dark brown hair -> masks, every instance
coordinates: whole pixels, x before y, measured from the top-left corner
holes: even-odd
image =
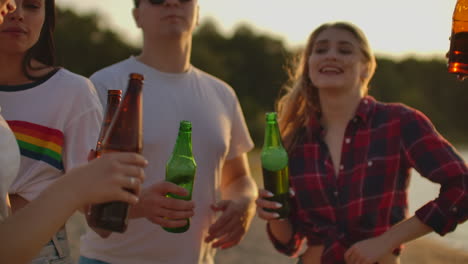
[[[33,76],[29,73],[31,69],[40,69],[32,66],[32,61],[36,60],[45,65],[49,67],[55,65],[55,47],[53,34],[54,34],[56,20],[55,5],[55,0],[45,0],[45,16],[44,23],[42,27],[39,39],[26,53],[23,59],[22,68],[23,72],[28,79],[35,80],[40,79],[44,76]]]

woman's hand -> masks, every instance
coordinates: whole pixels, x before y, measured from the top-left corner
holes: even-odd
[[[280,203],[272,201],[267,200],[267,198],[269,198],[274,197],[272,193],[264,189],[259,189],[257,201],[256,199],[257,211],[257,213],[260,218],[267,221],[273,220],[277,220],[279,218],[279,214],[275,212],[271,212],[264,210],[266,209],[270,209],[272,210],[281,208],[282,206]]]

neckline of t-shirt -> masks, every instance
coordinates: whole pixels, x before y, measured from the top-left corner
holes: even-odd
[[[53,70],[39,79],[30,83],[14,85],[0,85],[0,91],[7,92],[13,92],[22,91],[34,88],[44,83],[53,77],[58,72],[62,69],[61,67],[57,67],[57,68]]]
[[[162,78],[173,79],[182,79],[190,75],[193,71],[193,65],[190,64],[188,69],[184,72],[180,73],[173,73],[163,72],[156,69],[138,60],[135,56],[131,56],[129,59],[135,64],[142,68],[144,71],[155,75]]]

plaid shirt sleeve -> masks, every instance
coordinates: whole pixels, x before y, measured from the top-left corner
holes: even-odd
[[[411,165],[423,176],[432,181],[441,185],[439,196],[434,200],[429,202],[416,211],[416,216],[424,223],[432,228],[438,234],[443,235],[454,230],[458,224],[468,220],[468,169],[466,164],[451,144],[440,135],[426,116],[417,110],[411,109],[404,114],[401,119],[402,139],[403,148],[407,158]]]
[[[291,239],[285,244],[284,244],[277,240],[273,234],[272,235],[271,229],[269,223],[267,225],[267,232],[268,236],[276,250],[288,256],[296,257],[301,247],[304,237],[294,230],[293,231],[293,235]]]
[[[295,212],[298,210],[297,205],[295,201],[295,196],[292,196],[290,200],[291,210],[292,211],[288,219],[291,224],[293,234],[290,240],[285,244],[277,240],[275,236],[272,233],[271,228],[269,222],[266,227],[268,236],[274,247],[279,252],[292,257],[296,257],[300,250],[303,242],[305,240],[305,236],[301,234],[298,230],[299,222],[302,220],[299,220]]]

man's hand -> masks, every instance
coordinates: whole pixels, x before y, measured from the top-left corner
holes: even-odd
[[[236,201],[230,200],[223,200],[211,206],[212,210],[216,212],[221,211],[222,213],[215,223],[208,230],[209,235],[204,241],[208,243],[216,240],[212,246],[216,248],[220,248],[224,249],[232,247],[239,243],[245,235],[250,226],[251,220],[255,214],[255,205],[251,200],[246,199]]]
[[[185,196],[189,194],[185,189],[172,183],[163,181],[154,184],[142,191],[139,202],[131,209],[130,217],[133,218],[145,217],[150,221],[163,227],[170,228],[182,227],[187,223],[186,219],[192,217],[194,214],[194,202],[190,201],[186,201],[168,197],[166,197],[166,194],[170,193],[181,196]]]

